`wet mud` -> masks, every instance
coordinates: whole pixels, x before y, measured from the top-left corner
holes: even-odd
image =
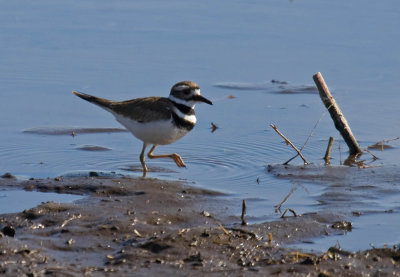
[[[238,205],[220,193],[189,186],[183,183],[149,179],[89,177],[69,178],[59,178],[21,181],[11,178],[0,178],[0,188],[9,188],[86,195],[85,199],[69,204],[49,202],[19,213],[0,215],[0,274],[7,276],[98,276],[131,276],[133,272],[137,276],[201,276],[209,274],[215,276],[251,276],[255,275],[300,276],[361,276],[369,274],[378,276],[399,275],[400,250],[396,248],[373,249],[355,253],[332,247],[323,253],[306,253],[292,249],[286,244],[345,231],[349,224],[335,214],[317,213],[286,217],[278,221],[242,226],[240,216],[231,213],[233,205]]]

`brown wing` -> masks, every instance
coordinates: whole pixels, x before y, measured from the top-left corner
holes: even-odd
[[[153,118],[163,119],[167,120],[167,119],[171,118],[171,114],[172,104],[167,98],[161,97],[148,97],[144,98],[138,98],[136,99],[118,102],[112,102],[108,108],[116,113],[117,113],[140,122],[147,122],[155,119]]]

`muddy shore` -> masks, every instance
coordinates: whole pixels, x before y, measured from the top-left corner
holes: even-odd
[[[48,202],[20,213],[0,215],[0,274],[8,276],[132,276],[194,276],[210,275],[215,276],[250,276],[255,275],[270,276],[400,276],[400,249],[393,248],[372,249],[355,253],[348,252],[342,249],[332,248],[323,253],[307,253],[291,249],[287,244],[344,231],[335,224],[343,219],[331,214],[308,214],[265,223],[242,226],[240,216],[231,213],[234,204],[220,193],[193,187],[184,183],[145,178],[115,178],[93,177],[42,179],[19,181],[7,176],[0,179],[0,188],[9,188],[86,195],[84,199],[71,204]]]

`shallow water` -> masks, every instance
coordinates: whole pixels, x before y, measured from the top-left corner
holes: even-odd
[[[250,4],[238,1],[185,1],[150,1],[142,2],[120,1],[76,1],[68,4],[42,0],[34,3],[23,1],[3,3],[0,13],[0,51],[2,58],[0,68],[0,127],[0,171],[28,177],[54,177],[66,172],[83,171],[116,171],[136,175],[142,174],[130,169],[141,167],[138,158],[142,143],[126,132],[90,133],[70,132],[71,128],[120,128],[110,114],[74,96],[71,90],[77,90],[116,100],[155,95],[167,96],[172,84],[187,79],[200,83],[202,94],[214,102],[213,106],[197,105],[198,125],[189,135],[174,144],[157,148],[155,153],[178,152],[188,167],[180,170],[169,160],[153,160],[148,162],[152,177],[188,180],[198,186],[229,192],[238,200],[237,215],[241,210],[240,201],[247,198],[248,216],[255,222],[279,218],[274,209],[295,186],[295,191],[282,208],[290,207],[301,213],[335,209],[340,213],[343,203],[348,203],[348,209],[368,213],[359,217],[348,215],[355,227],[351,233],[340,237],[324,238],[312,245],[312,249],[323,249],[337,239],[353,249],[369,247],[370,241],[378,245],[400,243],[394,230],[398,229],[399,197],[397,170],[399,163],[399,140],[390,142],[393,148],[382,152],[373,151],[380,159],[371,164],[382,167],[393,188],[385,189],[378,180],[372,189],[364,178],[352,180],[357,191],[345,186],[276,177],[267,170],[266,164],[279,165],[295,154],[268,125],[273,123],[300,148],[325,111],[318,94],[309,88],[313,86],[312,74],[321,71],[348,120],[361,146],[365,147],[383,139],[394,138],[400,135],[398,111],[400,97],[398,93],[400,64],[398,27],[400,23],[400,4],[393,0],[385,3],[357,1],[254,1]],[[302,154],[316,164],[321,164],[329,136],[336,137],[331,164],[338,166],[346,157],[346,147],[334,127],[328,115],[324,115]],[[395,235],[375,242],[371,240],[372,230]],[[38,134],[23,132],[37,128],[50,131]],[[211,121],[220,128],[211,133]],[[291,164],[303,164],[298,157]],[[368,163],[371,156],[363,155]],[[350,239],[353,233],[358,240]]]
[[[1,189],[0,192],[0,210],[2,214],[18,212],[29,209],[38,205],[44,202],[52,201],[55,202],[65,202],[63,203],[71,202],[79,200],[83,198],[82,196],[74,195],[69,194],[69,195],[54,193],[47,193],[35,191],[8,190],[7,190]]]
[[[370,245],[379,246],[399,244],[400,233],[396,231],[400,217],[400,201],[399,197],[400,183],[399,167],[394,165],[361,169],[354,167],[344,167],[339,166],[331,167],[311,165],[306,167],[302,166],[288,166],[277,165],[269,167],[269,172],[278,178],[291,180],[296,195],[298,190],[306,190],[306,197],[314,201],[307,204],[304,200],[301,204],[302,208],[307,207],[307,212],[316,212],[330,214],[333,210],[336,215],[341,215],[352,223],[352,231],[343,233],[343,235],[320,238],[301,244],[294,245],[306,249],[327,249],[331,246],[338,245],[352,251],[362,250]],[[291,201],[289,197],[288,204]]]

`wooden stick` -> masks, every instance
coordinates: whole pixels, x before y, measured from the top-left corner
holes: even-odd
[[[309,164],[308,162],[298,149],[294,146],[292,142],[283,135],[277,128],[274,124],[270,124],[271,127],[284,139],[286,143],[290,145],[298,154],[303,160],[303,161],[305,165]]]
[[[330,163],[330,156],[333,145],[334,139],[335,138],[331,137],[330,136],[328,144],[324,158],[325,162],[325,165],[329,165]]]
[[[243,200],[242,204],[242,208],[241,221],[242,221],[241,225],[247,225],[247,222],[246,222],[244,217],[246,213],[246,200]]]
[[[319,91],[320,97],[326,108],[328,109],[336,128],[340,133],[348,146],[349,147],[350,155],[355,155],[362,152],[362,151],[358,143],[353,134],[347,121],[335,100],[331,94],[320,72],[317,72],[313,77],[314,81],[316,84]]]

